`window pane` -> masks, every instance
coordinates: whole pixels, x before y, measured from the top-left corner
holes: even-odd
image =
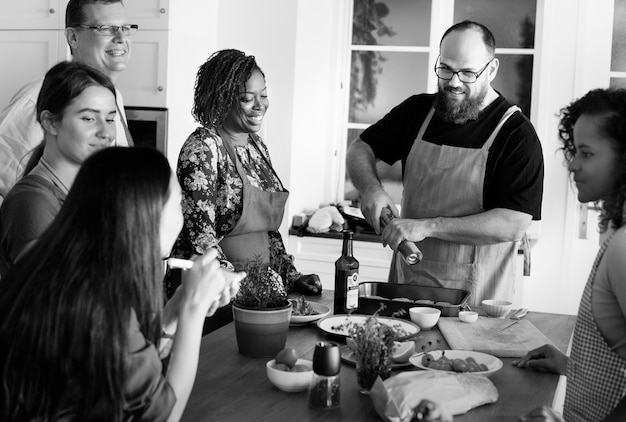
[[[524,114],[530,118],[530,110],[532,86],[532,78],[533,56],[523,55],[498,55],[499,63],[499,69],[496,77],[491,85],[506,98],[510,102],[519,106]]]
[[[613,29],[612,52],[611,71],[626,71],[626,50],[624,46],[626,42],[626,1],[615,1],[614,6],[614,20]]]
[[[464,20],[471,20],[485,25],[494,35],[497,48],[534,48],[534,41],[536,10],[536,0],[483,0],[461,1],[456,0],[454,4],[454,22],[460,22]]]
[[[395,106],[411,95],[427,91],[428,53],[414,53],[357,51],[352,53],[351,68],[350,99],[350,108],[349,123],[375,123]]]
[[[389,194],[396,204],[401,204],[402,186],[401,161],[399,161],[392,166],[390,166],[383,162],[377,162],[377,173],[382,183],[384,189]],[[360,198],[359,192],[356,189],[352,183],[346,169],[344,192],[344,199],[352,201]],[[349,129],[347,136],[347,145],[349,146],[353,140],[363,132],[363,129]]]
[[[407,46],[428,46],[430,36],[431,0],[388,0],[384,1],[366,0],[355,0],[353,16],[353,36],[352,45],[384,45]]]
[[[610,78],[610,88],[617,88],[626,89],[626,78]]]

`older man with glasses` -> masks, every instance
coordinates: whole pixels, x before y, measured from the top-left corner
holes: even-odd
[[[543,159],[541,145],[533,127],[517,106],[511,104],[490,85],[498,71],[499,62],[495,55],[495,41],[491,32],[478,22],[465,21],[448,28],[440,43],[440,55],[434,70],[439,80],[437,93],[411,96],[362,133],[348,148],[348,168],[351,178],[361,195],[361,208],[367,220],[382,237],[382,241],[396,251],[403,241],[416,242],[424,255],[420,264],[410,265],[394,253],[389,282],[470,290],[472,304],[479,304],[484,298],[513,299],[517,252],[531,221],[540,219],[543,188]],[[401,159],[403,175],[403,189],[401,213],[383,188],[376,171],[376,160],[392,164]],[[401,218],[390,219],[380,217],[388,214]]]
[[[129,23],[126,11],[121,0],[70,0],[66,9],[66,21],[65,36],[70,48],[73,60],[88,64],[104,73],[115,83],[119,74],[125,70],[131,54],[131,35],[137,31],[138,26]],[[0,204],[11,188],[21,176],[29,153],[43,141],[43,130],[36,120],[35,107],[43,79],[25,85],[14,95],[9,104],[0,114]],[[122,95],[117,90],[116,140],[114,145],[123,146],[133,145],[126,121]]]

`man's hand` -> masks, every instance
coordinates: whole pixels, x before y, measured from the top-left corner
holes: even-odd
[[[433,224],[430,219],[405,219],[395,218],[389,222],[383,231],[382,235],[383,247],[388,245],[394,250],[396,250],[402,241],[407,240],[414,242],[419,242],[430,236]]]
[[[432,422],[453,422],[453,417],[448,411],[438,404],[429,400],[423,399],[418,405],[415,410],[415,418],[417,421]]]
[[[380,222],[381,212],[386,208],[390,209],[394,218],[399,216],[398,210],[391,198],[384,190],[380,189],[369,192],[363,193],[361,200],[361,210],[368,224],[369,224],[373,227],[377,234],[381,234],[382,232]]]
[[[294,281],[294,291],[307,295],[316,294],[314,295],[321,294],[322,290],[322,285],[318,275],[316,274],[311,274],[307,275],[303,275]]]

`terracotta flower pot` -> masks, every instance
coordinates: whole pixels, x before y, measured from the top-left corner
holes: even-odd
[[[274,357],[280,350],[284,349],[289,328],[289,324],[292,308],[291,303],[280,308],[262,309],[254,309],[242,307],[235,304],[233,306],[233,314],[238,347],[241,354],[251,357]]]

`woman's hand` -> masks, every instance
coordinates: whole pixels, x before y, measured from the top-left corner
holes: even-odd
[[[307,275],[303,275],[294,281],[294,291],[300,293],[308,295],[316,294],[321,294],[322,290],[322,285],[318,275],[316,274],[311,274]]]
[[[415,409],[415,418],[417,421],[432,422],[453,422],[453,417],[447,411],[438,404],[429,400],[422,400]]]
[[[568,357],[555,347],[547,344],[528,352],[523,358],[513,361],[512,365],[522,368],[529,368],[542,370],[562,375],[565,375],[568,361]]]
[[[520,422],[564,422],[563,418],[549,407],[544,405],[544,406],[537,408],[526,414],[520,417]]]
[[[201,256],[195,256],[191,259],[194,263],[192,268],[182,273],[182,284],[181,282],[182,296],[181,301],[185,305],[196,309],[204,315],[211,315],[220,307],[230,302],[231,298],[236,294],[239,288],[239,282],[245,277],[245,273],[241,272],[237,273],[225,270],[220,267],[220,263],[217,259],[217,250],[211,249]]]

